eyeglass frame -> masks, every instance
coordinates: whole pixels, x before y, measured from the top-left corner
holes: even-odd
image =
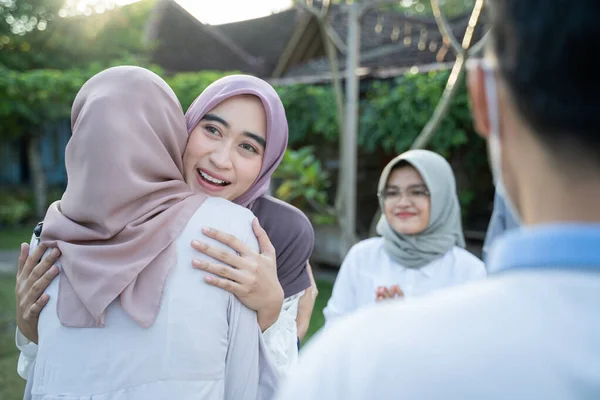
[[[392,196],[397,199],[397,201],[401,200],[404,195],[410,202],[414,203],[416,199],[425,198],[430,198],[431,194],[427,187],[425,185],[421,185],[424,187],[422,189],[412,188],[410,187],[406,189],[396,189],[390,190],[388,191],[398,192]],[[388,189],[384,189],[384,190],[377,193],[379,199],[384,202],[389,201],[385,193]],[[421,191],[423,194],[414,195],[410,195],[408,192],[412,190],[417,191]]]

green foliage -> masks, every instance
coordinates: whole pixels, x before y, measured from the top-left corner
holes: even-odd
[[[79,15],[59,19],[55,24],[52,34],[48,36],[44,47],[37,50],[47,55],[44,60],[44,64],[37,68],[55,68],[60,69],[85,68],[92,63],[98,63],[106,66],[115,61],[127,59],[132,60],[136,64],[147,63],[148,55],[153,43],[145,43],[143,35],[154,1],[145,0],[123,7],[119,7],[89,16]]]
[[[31,213],[31,209],[27,200],[18,198],[11,196],[3,196],[0,199],[0,226],[14,226],[26,219]]]
[[[382,152],[386,154],[396,154],[407,150],[428,121],[441,97],[449,75],[448,70],[423,74],[408,74],[391,81],[376,81],[368,88],[361,101],[358,143],[360,150],[366,153]],[[328,86],[295,85],[277,88],[285,107],[289,125],[291,146],[299,146],[318,143],[327,144],[336,144],[338,139],[338,129],[336,117],[335,97],[332,88]],[[465,84],[461,81],[459,90],[452,102],[449,113],[437,131],[431,149],[448,157],[454,152],[465,147],[472,136],[472,126]]]
[[[236,72],[223,73],[225,72],[206,71],[202,71],[197,73],[180,73],[166,78],[167,82],[176,93],[181,103],[184,110],[187,110],[188,108],[198,95],[204,91],[208,85],[220,78],[229,75],[233,74]]]
[[[99,0],[96,9],[103,12],[97,13],[85,9],[83,14],[73,9],[63,8],[66,0],[0,0],[0,66],[20,71],[35,69],[59,69],[86,68],[91,62],[98,62],[105,65],[116,59],[123,59],[133,55],[140,62],[144,61],[153,44],[143,41],[144,30],[155,0],[145,0],[123,7],[114,7],[114,0]]]
[[[358,141],[358,155],[378,154],[383,160],[408,150],[433,113],[441,97],[449,75],[449,71],[420,74],[408,74],[389,81],[374,81],[361,97]],[[471,217],[473,210],[487,210],[488,194],[492,184],[479,184],[483,182],[491,182],[486,155],[485,142],[476,135],[473,130],[465,84],[462,80],[447,114],[436,131],[428,148],[441,154],[451,162],[457,176],[464,217]],[[325,147],[336,151],[338,135],[334,93],[330,86],[315,87],[298,85],[278,89],[284,103],[290,126],[290,145],[296,147],[319,144],[319,154]]]
[[[145,57],[152,46],[143,42],[144,29],[155,1],[144,0],[125,7],[114,7],[113,0],[97,0],[95,6],[96,14],[90,9],[77,11],[66,0],[0,0],[0,118],[3,122],[0,126],[0,138],[37,135],[47,123],[69,117],[71,104],[83,83],[96,73],[110,66],[122,64],[149,66]]]
[[[425,16],[429,17],[433,15],[430,0],[401,0],[397,6],[395,6],[396,9],[403,12],[407,15],[412,16]],[[448,17],[454,17],[462,15],[472,10],[475,2],[474,0],[439,0],[440,7],[443,13]]]
[[[359,155],[379,154],[382,160],[407,150],[431,116],[441,96],[448,77],[448,71],[423,74],[408,74],[394,80],[373,82],[361,96],[359,133],[358,137]],[[57,70],[35,70],[24,72],[0,69],[0,120],[0,138],[36,135],[43,125],[69,117],[71,104],[78,90],[87,79],[104,68],[106,64],[97,63],[85,69]],[[463,205],[470,204],[474,207],[484,209],[486,196],[481,196],[490,186],[479,187],[478,182],[489,182],[485,145],[473,132],[465,84],[461,83],[447,115],[438,128],[429,148],[441,154],[451,161],[457,174]],[[334,92],[329,86],[294,85],[276,88],[285,106],[290,129],[290,147],[296,149],[312,145],[316,154],[334,156],[337,152],[338,132]],[[287,154],[278,176],[287,182],[278,195],[305,210],[314,210],[314,220],[329,221],[330,213],[323,206],[332,200],[323,199],[329,185],[321,164],[317,164],[313,150]],[[228,73],[203,71],[198,73],[186,73],[165,77],[179,98],[185,110],[210,83]],[[158,67],[153,69],[159,74],[164,75]],[[134,59],[128,64],[136,64]]]
[[[0,68],[0,91],[3,95],[0,99],[0,118],[3,122],[0,126],[0,137],[12,137],[37,134],[44,123],[58,120],[70,116],[70,107],[75,95],[87,78],[82,71],[35,70],[27,72],[19,72]]]
[[[430,0],[398,0],[396,4],[392,4],[391,7],[397,11],[402,12],[407,16],[426,17],[431,17],[433,14]],[[445,16],[450,18],[462,15],[472,10],[475,2],[475,0],[439,0],[440,7]],[[316,1],[308,0],[300,0],[298,1],[308,3],[310,4],[315,3],[315,8],[319,9],[320,7]],[[371,2],[377,8],[376,1],[368,0],[353,0],[359,3]],[[331,3],[336,4],[344,3],[346,0],[332,0]],[[379,6],[382,8],[390,7],[389,3],[388,5]]]
[[[26,188],[16,188],[12,190],[3,192],[0,196],[0,228],[3,229],[8,227],[23,226],[21,225],[29,226],[30,231],[37,222],[34,215],[35,205],[35,200],[32,191]],[[58,187],[52,187],[48,192],[46,207],[62,197],[63,189]]]
[[[320,161],[315,157],[313,147],[305,147],[298,150],[287,150],[280,166],[275,172],[273,178],[282,182],[275,192],[277,197],[305,211],[314,224],[322,224],[333,223],[335,219],[334,214],[327,204],[328,200],[326,191],[331,184],[328,174],[323,170]]]
[[[18,351],[15,345],[14,340],[16,303],[15,302],[15,274],[11,273],[6,275],[0,275],[0,399],[5,400],[22,400],[26,381],[19,377],[16,372],[16,368],[18,357]],[[19,250],[19,245],[17,242],[10,250]],[[30,236],[24,240],[29,243]],[[2,233],[0,230],[0,240]],[[4,243],[0,241],[0,246]]]
[[[292,85],[279,87],[277,89],[286,110],[286,115],[288,120],[290,135],[290,146],[297,146],[309,143],[313,144],[322,141],[333,144],[337,142],[338,134],[335,100],[335,95],[330,86]]]
[[[31,33],[42,32],[53,22],[65,0],[2,0],[0,3],[0,34],[7,35],[24,36]]]
[[[380,149],[388,153],[399,153],[408,149],[430,118],[441,97],[448,78],[448,71],[423,74],[410,74],[397,78],[395,82],[378,82],[374,83],[368,95],[361,105],[361,120],[359,142],[362,148],[370,152]],[[472,123],[469,113],[467,95],[463,84],[453,101],[448,115],[443,121],[436,134],[436,139],[432,144],[431,149],[446,156],[452,151],[467,143],[467,132],[472,130]]]
[[[1,0],[0,5],[0,65],[14,69],[21,70],[25,69],[32,65],[39,65],[45,57],[41,50],[45,45],[53,31],[58,12],[62,6],[63,0]]]
[[[325,318],[323,312],[332,294],[333,288],[333,280],[320,278],[316,277],[316,285],[318,289],[318,295],[315,301],[315,305],[308,330],[302,341],[302,346],[309,342],[312,337],[325,325]]]

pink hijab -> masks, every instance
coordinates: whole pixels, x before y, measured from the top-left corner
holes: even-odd
[[[181,105],[170,87],[156,74],[140,67],[115,67],[97,74],[82,86],[73,104],[71,121],[73,134],[66,148],[66,165],[68,184],[61,200],[52,204],[47,212],[41,237],[42,242],[59,248],[62,254],[58,301],[58,316],[63,325],[74,327],[94,327],[103,326],[106,309],[117,297],[128,315],[142,327],[152,326],[158,312],[167,276],[176,259],[175,240],[206,197],[192,193],[183,178],[182,156],[188,139]]]
[[[282,103],[274,88],[262,79],[247,75],[232,75],[220,79],[208,86],[196,99],[191,105],[185,116],[189,135],[207,113],[228,98],[239,95],[254,95],[262,101],[265,110],[267,121],[266,146],[262,167],[257,178],[249,190],[233,201],[245,207],[251,207],[255,200],[267,192],[271,177],[283,158],[288,143],[288,126],[284,108]]]

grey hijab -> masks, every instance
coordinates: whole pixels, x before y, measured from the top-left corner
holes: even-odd
[[[428,225],[424,231],[415,235],[406,235],[395,232],[385,217],[382,200],[380,198],[380,206],[382,210],[382,216],[377,226],[377,233],[383,237],[385,250],[393,260],[408,268],[420,268],[445,254],[455,246],[466,247],[462,229],[460,207],[456,189],[455,178],[451,167],[445,159],[436,153],[425,150],[412,150],[402,154],[391,161],[383,170],[378,187],[378,192],[382,192],[385,188],[392,170],[400,161],[405,161],[415,168],[421,175],[430,193],[430,217]]]

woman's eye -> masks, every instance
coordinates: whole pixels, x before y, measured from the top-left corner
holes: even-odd
[[[214,127],[210,126],[206,126],[205,129],[212,135],[218,135],[221,133]]]
[[[255,147],[252,146],[248,144],[242,144],[241,147],[244,148],[244,149],[254,153],[258,153],[258,152]]]

